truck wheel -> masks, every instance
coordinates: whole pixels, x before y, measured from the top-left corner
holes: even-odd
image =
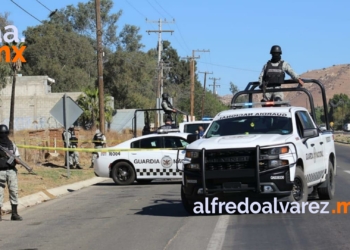
[[[306,202],[308,198],[308,188],[307,183],[303,170],[298,166],[297,165],[296,169],[294,181],[293,188],[291,195],[289,197],[289,202],[296,202],[300,203],[302,202]]]
[[[181,189],[181,197],[182,203],[187,213],[191,215],[194,215],[193,208],[194,210],[194,204],[193,204],[190,202],[189,201],[186,197],[183,191],[182,186]]]
[[[334,197],[335,189],[334,172],[333,165],[331,161],[329,161],[328,168],[328,173],[326,177],[325,183],[322,184],[322,187],[319,187],[318,190],[319,198],[323,200],[330,200]]]
[[[119,162],[113,166],[111,173],[111,176],[114,182],[119,185],[129,185],[134,182],[135,178],[135,172],[133,168],[129,163],[123,162]]]
[[[153,179],[139,179],[136,181],[140,184],[147,184],[151,183]]]

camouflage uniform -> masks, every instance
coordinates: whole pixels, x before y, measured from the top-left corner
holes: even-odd
[[[8,169],[0,170],[0,207],[4,206],[3,205],[4,195],[4,191],[6,184],[8,185],[10,202],[13,205],[18,205],[18,183],[17,174],[17,170],[14,166],[13,168],[9,167]],[[13,149],[15,155],[19,157],[19,153],[18,149],[13,142],[14,151]]]
[[[79,161],[79,153],[76,151],[69,151],[68,158],[68,162],[71,168],[74,168],[75,165],[78,169],[81,169]],[[64,131],[62,135],[62,137],[64,140],[64,144],[65,148],[77,148],[76,144],[73,144],[70,140],[72,136],[71,132],[67,131]],[[68,136],[68,145],[66,145],[66,139]],[[65,166],[67,163],[67,159],[65,159]],[[75,138],[75,135],[74,136]]]
[[[99,129],[97,129],[93,139],[94,147],[96,149],[98,149],[103,148],[106,143],[106,139],[105,135],[102,134]],[[93,152],[92,155],[91,164],[90,168],[93,168],[95,159],[97,159],[98,154],[97,152]]]
[[[282,67],[283,71],[287,73],[294,81],[298,82],[299,77],[300,78],[298,74],[295,73],[288,62],[284,61],[283,62]],[[263,81],[263,77],[265,72],[266,66],[267,68],[267,63],[266,63],[263,68],[260,74],[259,79],[259,85],[261,88]],[[283,96],[283,92],[276,92],[274,93],[275,97],[280,97],[283,101],[284,94]],[[273,93],[266,93],[266,97],[270,99]],[[279,63],[280,62],[275,62],[277,63],[270,63],[274,66],[277,67]],[[276,89],[282,87],[275,87]],[[267,88],[270,89],[272,88]]]

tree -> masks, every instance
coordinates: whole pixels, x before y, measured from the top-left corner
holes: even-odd
[[[123,29],[119,35],[119,47],[128,52],[132,52],[139,51],[144,47],[146,47],[144,45],[140,43],[142,37],[139,33],[140,28],[137,27],[133,25],[130,25],[126,24]]]
[[[114,97],[116,108],[155,108],[155,94],[153,80],[154,80],[155,72],[156,60],[146,53],[140,51],[130,52],[118,50],[110,56],[108,62],[105,63],[104,72],[104,79],[106,91]],[[140,93],[139,97],[135,98],[135,93]],[[140,105],[148,105],[146,106],[138,106]]]
[[[79,91],[85,87],[93,85],[97,78],[96,63],[96,54],[93,46],[90,40],[86,37],[78,34],[70,29],[54,23],[45,23],[38,26],[28,28],[25,32],[27,48],[23,55],[27,61],[23,68],[24,73],[30,75],[48,75],[57,82],[52,86],[52,92]]]
[[[239,91],[238,86],[237,86],[232,82],[230,82],[230,90],[233,95],[237,93]]]
[[[5,58],[3,54],[1,52],[0,59],[0,89],[5,88],[7,83],[6,77],[10,76],[11,72],[11,68],[7,62],[5,62]],[[0,13],[0,32],[3,33],[5,32],[4,27],[12,23],[8,19],[9,15],[10,14],[5,12],[4,14]],[[0,44],[0,48],[2,45],[3,44]]]
[[[90,0],[86,3],[80,2],[78,3],[77,7],[70,5],[60,10],[53,16],[52,21],[66,27],[70,27],[74,31],[80,34],[91,38],[95,43],[96,31],[96,21],[95,4],[95,0]],[[101,14],[102,36],[103,43],[104,47],[112,48],[113,46],[117,46],[118,39],[116,31],[118,26],[116,24],[122,14],[122,10],[120,10],[116,13],[110,14],[113,7],[113,0],[101,0]]]
[[[230,82],[230,90],[233,95],[234,95],[238,92],[240,91],[238,87],[239,86],[237,86],[232,82]],[[242,95],[238,97],[236,101],[236,103],[242,103],[248,101],[248,96],[246,95]]]
[[[16,60],[18,61],[13,62],[13,61],[9,63],[12,73],[12,81],[11,100],[10,109],[9,128],[9,134],[13,136],[14,128],[14,118],[15,98],[15,91],[16,85],[17,73],[21,70],[22,66],[22,63],[20,59]],[[18,49],[25,45],[24,44],[23,42],[22,42],[18,44],[15,42],[9,43],[11,44],[5,43],[7,44],[5,45],[10,47],[11,54],[11,58],[15,58],[15,53],[13,49],[13,47],[17,47]]]
[[[341,93],[342,94],[336,94],[329,100],[330,108],[330,121],[333,121],[337,129],[341,129],[346,119],[349,119],[350,115],[349,109],[350,101],[349,97],[345,94]]]
[[[86,129],[91,129],[98,125],[99,127],[99,92],[97,88],[88,87],[84,89],[84,93],[79,96],[77,100],[77,104],[83,109],[83,114],[79,117],[78,122]],[[105,112],[106,122],[110,124],[112,120],[113,114],[113,109],[110,104],[111,100],[111,96],[105,95],[104,104],[105,108]]]

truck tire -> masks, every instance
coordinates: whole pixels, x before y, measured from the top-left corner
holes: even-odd
[[[296,202],[300,203],[305,202],[308,200],[308,188],[306,179],[303,171],[300,166],[297,166],[296,169],[294,181],[293,188],[291,195],[289,197],[288,201],[291,202]]]
[[[183,191],[182,186],[181,189],[181,197],[182,203],[187,213],[191,215],[194,215],[193,208],[194,210],[194,204],[189,201],[186,197]]]
[[[329,159],[328,169],[328,173],[326,177],[325,183],[322,184],[322,187],[320,187],[316,190],[318,190],[319,199],[326,200],[331,200],[334,196],[335,190],[334,173],[333,164]]]
[[[135,180],[135,173],[134,169],[129,163],[125,162],[117,162],[113,167],[111,172],[111,176],[114,182],[119,185],[128,185],[132,184]]]

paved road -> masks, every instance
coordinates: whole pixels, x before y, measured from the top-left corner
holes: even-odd
[[[5,216],[5,221],[0,222],[0,249],[36,249],[40,250],[53,249],[173,249],[333,249],[350,249],[349,233],[350,229],[348,214],[307,214],[303,215],[283,214],[263,215],[265,214],[198,216],[188,217],[181,204],[179,194],[180,183],[158,183],[151,185],[136,185],[120,187],[116,186],[111,182],[107,181],[72,193],[65,196],[34,207],[28,208],[21,212],[25,220],[21,222],[15,222],[9,221],[9,216]],[[335,199],[331,202],[329,210],[335,207],[335,201],[350,201],[350,167],[348,166],[350,146],[344,145],[337,145],[338,167],[338,173]]]

